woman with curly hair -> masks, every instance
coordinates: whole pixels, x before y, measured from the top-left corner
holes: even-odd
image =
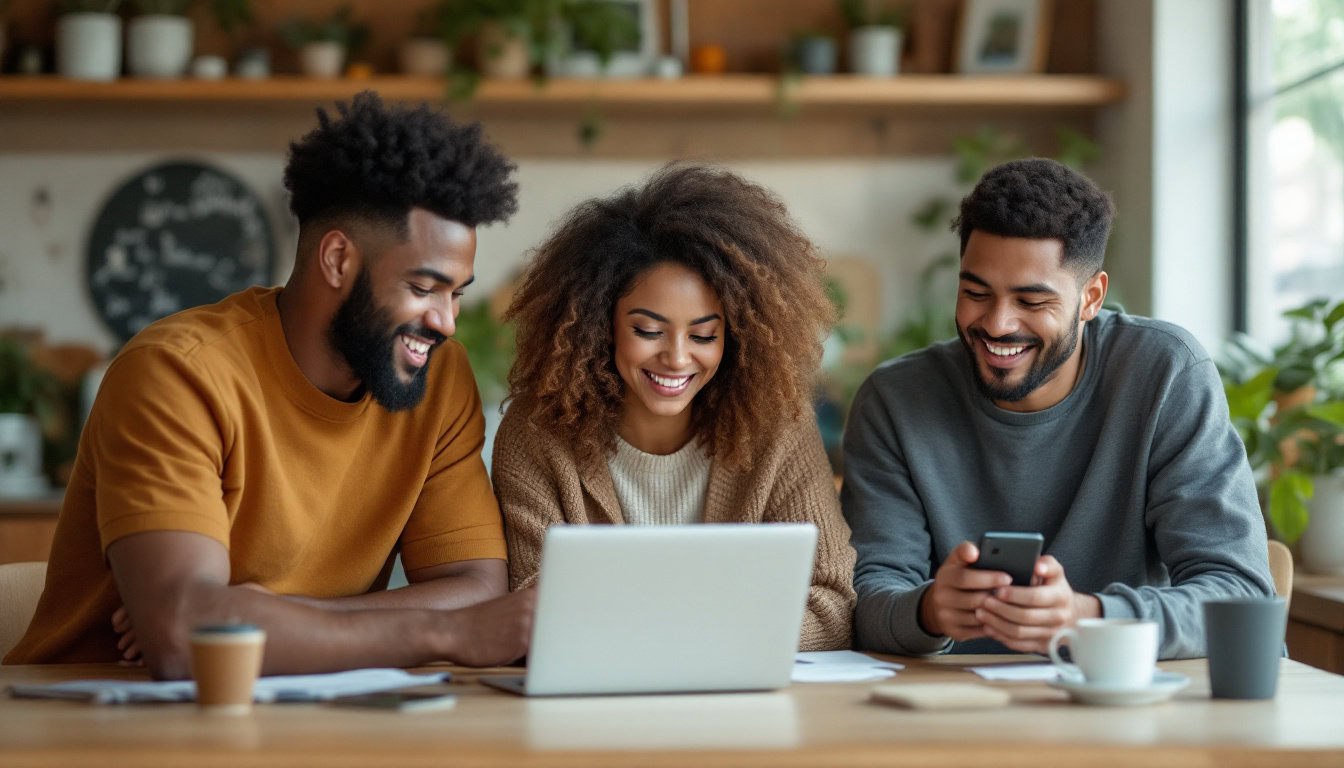
[[[530,588],[537,580],[545,528],[552,523],[669,524],[712,522],[813,522],[820,533],[800,646],[807,651],[850,647],[854,556],[810,405],[823,337],[834,322],[834,310],[823,289],[823,260],[770,192],[722,169],[671,164],[642,186],[580,204],[537,251],[505,316],[517,328],[517,357],[509,376],[510,405],[496,436],[493,463],[495,487],[505,518],[512,589]]]

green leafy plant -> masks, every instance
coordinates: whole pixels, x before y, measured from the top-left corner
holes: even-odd
[[[635,45],[641,35],[635,18],[617,4],[600,0],[442,0],[429,10],[437,33],[450,45],[456,45],[464,39],[477,34],[487,25],[500,25],[512,35],[522,39],[528,44],[530,58],[533,64],[542,64],[559,43],[558,34],[567,29],[573,41],[594,52],[602,66],[606,65],[617,50]]]
[[[480,35],[483,29],[491,25],[499,25],[510,35],[525,41],[539,88],[545,84],[544,63],[560,46],[560,34],[567,34],[572,41],[595,54],[600,67],[605,68],[616,51],[635,46],[639,42],[640,32],[636,19],[618,4],[599,0],[442,0],[431,9],[431,19],[437,19],[437,32],[449,46],[456,47],[463,39]],[[453,67],[449,77],[448,96],[451,101],[465,101],[471,99],[481,79],[481,73],[471,63]],[[590,146],[601,136],[604,122],[596,104],[590,104],[584,111],[577,133],[581,145]]]
[[[370,29],[368,25],[352,21],[352,8],[347,5],[341,7],[331,16],[324,20],[316,21],[298,18],[293,18],[283,24],[279,30],[282,37],[288,45],[296,49],[311,43],[324,42],[334,42],[343,45],[348,53],[354,55],[370,38]]]
[[[1344,301],[1318,299],[1283,313],[1292,322],[1289,340],[1270,349],[1242,333],[1230,340],[1219,365],[1231,418],[1245,445],[1248,458],[1267,497],[1267,514],[1278,536],[1290,544],[1299,538],[1310,519],[1305,502],[1314,495],[1314,478],[1344,467]]]
[[[255,20],[250,0],[210,0],[210,10],[218,27],[228,35],[233,36],[237,30],[251,26]]]
[[[142,14],[151,15],[164,15],[185,16],[196,0],[131,0],[131,4]]]
[[[879,3],[872,0],[838,0],[838,8],[848,27],[852,29],[868,26],[887,26],[899,28],[904,27],[906,15],[904,6],[893,3]]]
[[[515,355],[515,339],[512,327],[503,323],[492,314],[489,301],[481,301],[468,307],[462,307],[456,320],[454,338],[464,345],[483,401],[487,403],[500,403],[507,393],[507,377]]]
[[[57,413],[61,396],[60,384],[55,377],[37,367],[25,345],[13,339],[0,336],[0,413],[15,413],[35,416],[45,424]]]
[[[114,13],[121,4],[122,0],[61,0],[58,7],[61,14],[84,13]]]

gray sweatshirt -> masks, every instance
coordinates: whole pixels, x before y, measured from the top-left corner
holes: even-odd
[[[1164,322],[1104,310],[1084,327],[1085,368],[1074,390],[1054,407],[1028,414],[995,407],[974,385],[972,363],[956,338],[882,364],[865,382],[854,400],[845,435],[842,505],[858,555],[855,574],[857,646],[868,650],[905,654],[1006,652],[988,637],[959,643],[924,632],[917,619],[919,601],[940,564],[961,541],[976,542],[985,530],[1039,531],[1074,591],[1096,594],[1106,617],[1142,617],[1159,623],[1161,658],[1204,656],[1202,602],[1216,597],[1273,595],[1264,525],[1244,448],[1232,425],[1214,362],[1188,332]]]

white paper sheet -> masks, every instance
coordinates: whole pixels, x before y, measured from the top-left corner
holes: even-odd
[[[796,655],[791,678],[792,682],[854,682],[883,679],[894,676],[896,671],[905,668],[899,663],[880,661],[862,653],[847,651],[801,652]]]
[[[451,677],[446,673],[414,675],[399,669],[362,669],[329,674],[261,677],[254,686],[254,701],[261,703],[289,701],[324,701],[340,696],[365,694],[439,682]],[[66,698],[105,704],[194,701],[196,684],[192,681],[134,682],[111,680],[80,680],[48,685],[14,685],[9,688],[10,696],[28,698]]]
[[[967,668],[985,680],[1021,681],[1052,681],[1058,678],[1058,669],[1052,663],[1028,663],[1024,664],[1007,664],[973,667]]]

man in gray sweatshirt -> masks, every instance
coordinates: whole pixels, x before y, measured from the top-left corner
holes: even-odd
[[[1263,523],[1245,450],[1232,425],[1215,364],[1189,333],[1171,324],[1102,309],[1108,278],[1101,265],[1114,208],[1108,196],[1083,176],[1052,160],[1034,159],[1006,163],[988,172],[962,204],[957,222],[962,252],[956,316],[959,337],[884,363],[869,377],[854,400],[845,436],[842,505],[858,555],[855,577],[857,645],[868,650],[903,654],[1044,652],[1053,633],[1086,617],[1141,617],[1159,624],[1161,658],[1203,656],[1202,602],[1216,597],[1273,595]],[[1007,573],[972,569],[979,555],[973,543],[984,531],[1040,531],[1046,542],[1030,587],[1012,587]]]

